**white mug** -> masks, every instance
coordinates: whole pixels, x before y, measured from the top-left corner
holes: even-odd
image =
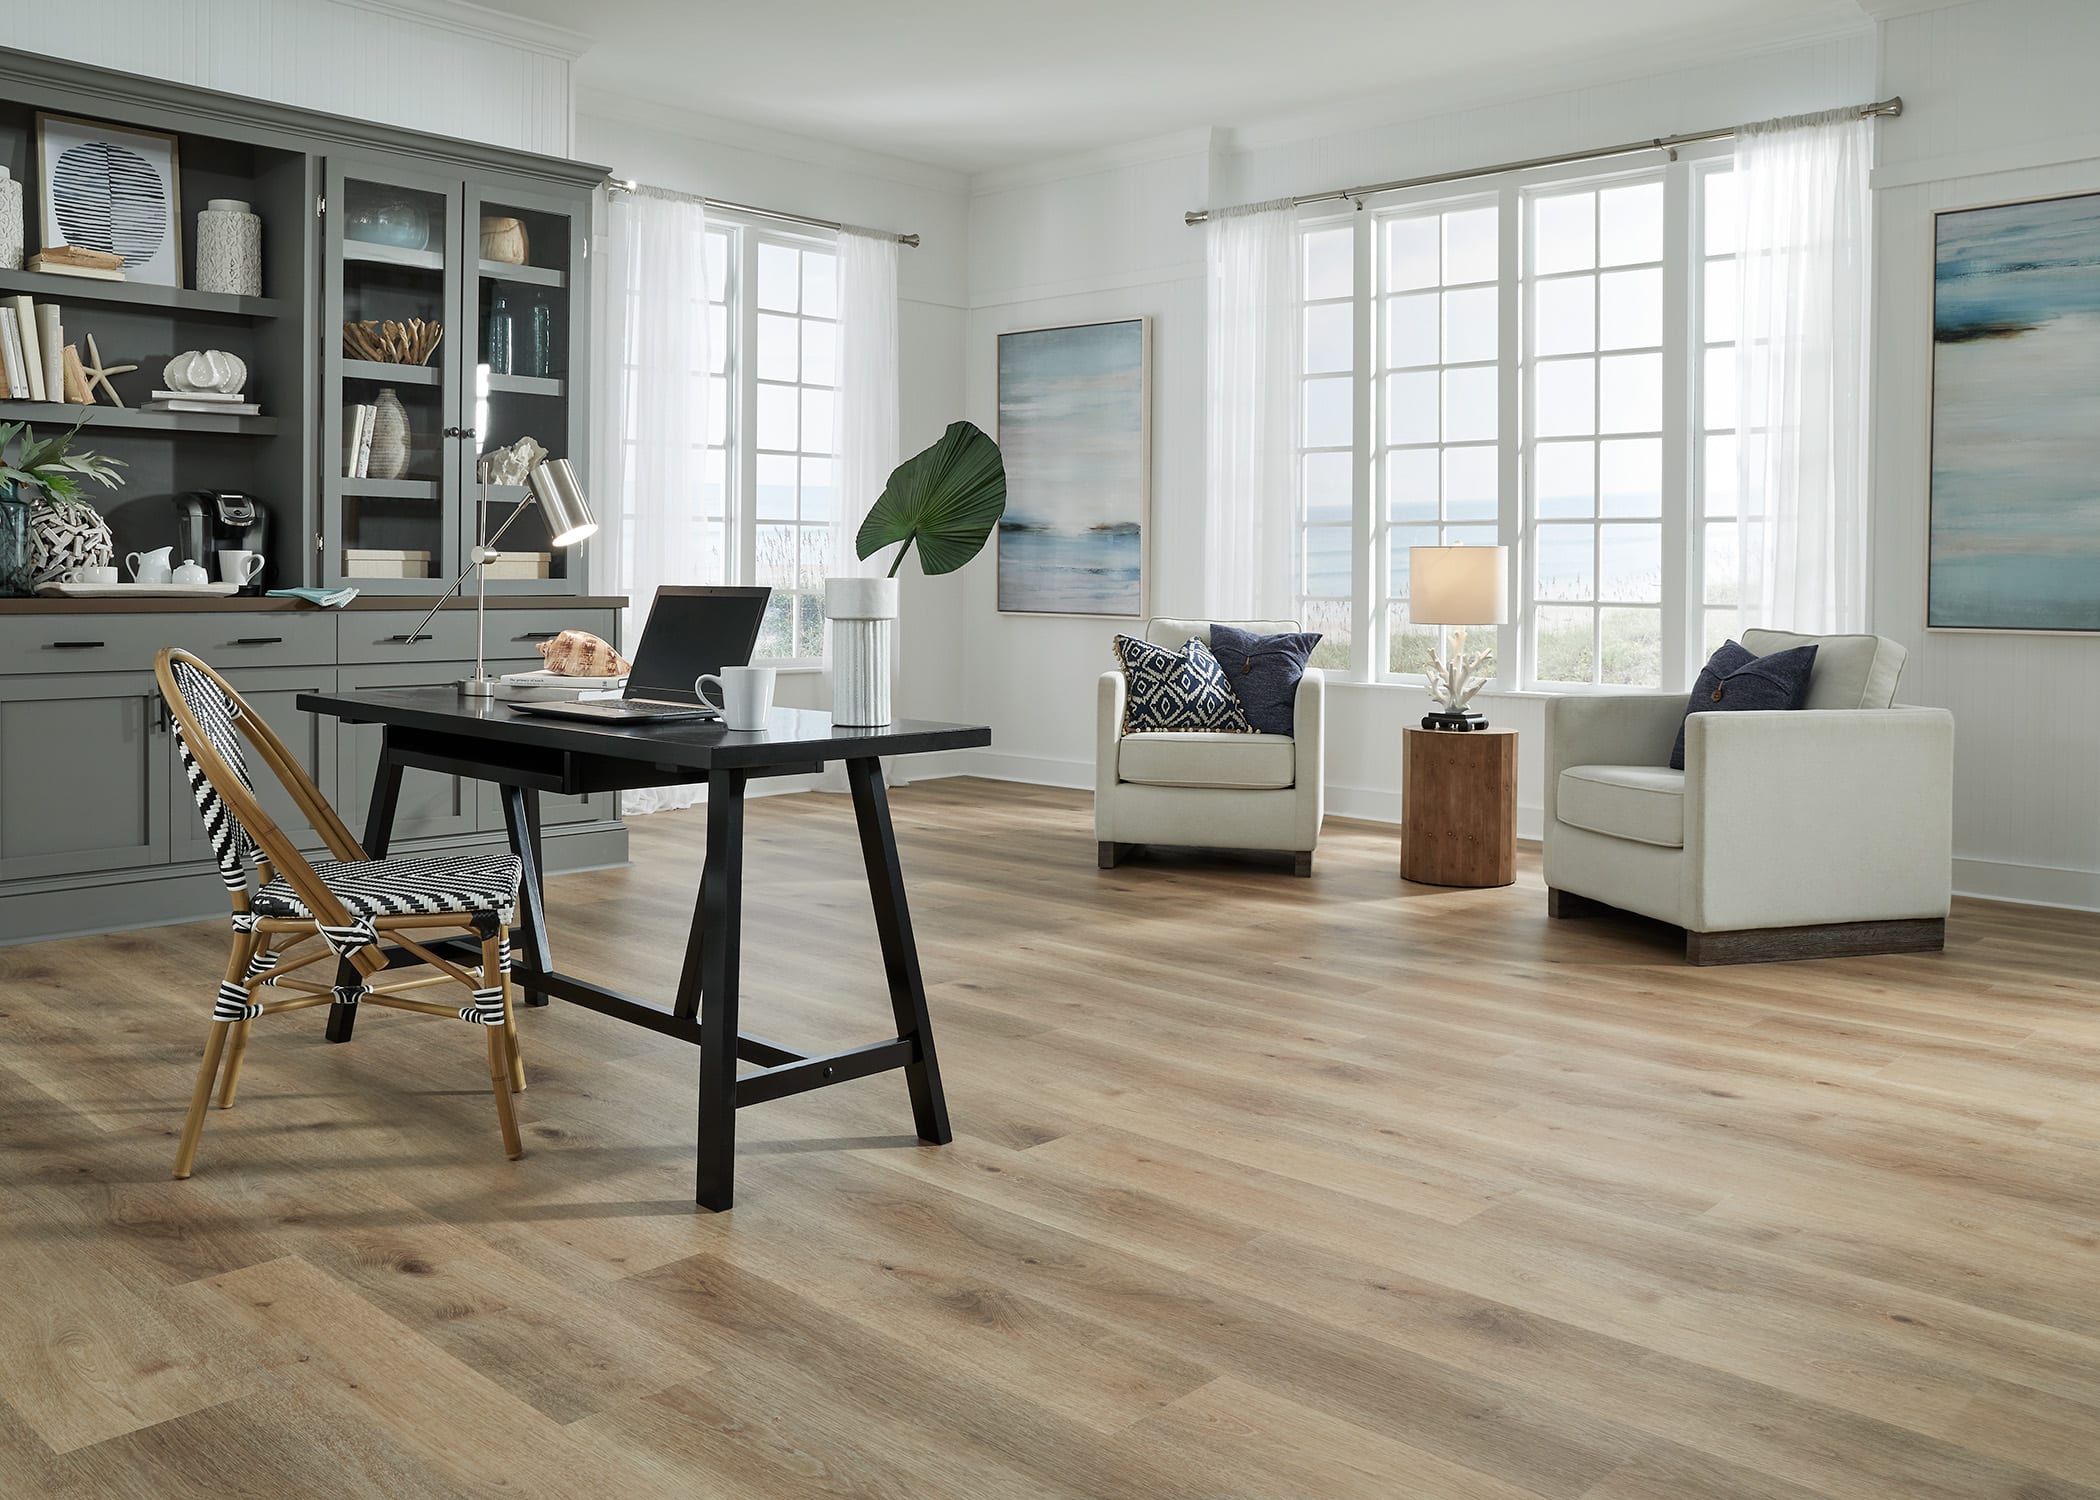
[[[172,574],[171,545],[148,552],[133,552],[127,555],[126,562],[135,581],[142,584],[154,585],[170,583]]]
[[[221,550],[217,555],[222,581],[244,587],[258,580],[267,562],[264,554],[243,550]]]
[[[62,577],[61,581],[74,584],[109,585],[119,582],[119,574],[115,565],[98,565],[94,566],[77,566],[68,570]]]
[[[721,708],[725,726],[732,731],[756,731],[765,728],[772,705],[776,670],[770,667],[728,666],[719,675],[705,674],[696,679],[693,692],[702,702]],[[721,693],[720,703],[708,697],[707,686],[712,683]]]

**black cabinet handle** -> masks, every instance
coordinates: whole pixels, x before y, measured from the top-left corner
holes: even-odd
[[[387,638],[385,643],[394,644],[411,644],[434,639],[432,635],[426,634],[397,634]]]
[[[531,642],[556,639],[561,632],[555,631],[534,631],[523,633],[512,638],[516,641]]]
[[[103,641],[97,640],[61,640],[50,642],[50,649],[91,649],[102,648],[107,644]]]
[[[254,636],[237,638],[232,644],[244,646],[256,646],[282,643],[283,638],[279,636]]]

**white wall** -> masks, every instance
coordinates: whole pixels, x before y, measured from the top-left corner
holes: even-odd
[[[2100,908],[2100,641],[2090,637],[1929,632],[1924,628],[1930,421],[1932,215],[1937,209],[2100,189],[2100,132],[2093,115],[2093,62],[2100,57],[2100,7],[2089,0],[1976,0],[1972,3],[1889,19],[1882,27],[1882,91],[1903,94],[1907,114],[1883,127],[1874,182],[1878,223],[1874,494],[1876,629],[1904,642],[1912,651],[1901,693],[1906,701],[1947,706],[1957,717],[1956,884],[1963,891],[2029,901]]]
[[[153,77],[451,136],[555,155],[570,152],[570,64],[585,40],[563,30],[444,0],[425,0],[413,6],[388,0],[0,0],[0,39],[5,45]]]
[[[1205,296],[1201,231],[1183,225],[1184,210],[1468,167],[1862,101],[1875,89],[1873,36],[1863,29],[1846,36],[1591,88],[1315,137],[1284,129],[1244,133],[1234,141],[1198,131],[1072,162],[976,178],[971,204],[967,394],[971,418],[989,430],[996,420],[995,335],[1012,329],[1145,315],[1153,320],[1153,495],[1149,603],[1153,614],[1198,613],[1203,526]],[[1094,680],[1109,663],[1110,637],[1129,622],[1000,616],[990,570],[970,570],[964,687],[955,710],[991,720],[996,744],[978,763],[989,774],[1078,786],[1092,785]],[[1398,820],[1401,729],[1426,711],[1426,695],[1404,687],[1342,684],[1329,692],[1329,808],[1339,814]],[[1480,700],[1490,718],[1520,730],[1520,832],[1539,832],[1542,698],[1519,694]]]

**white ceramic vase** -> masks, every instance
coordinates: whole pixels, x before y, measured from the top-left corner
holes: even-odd
[[[373,434],[368,466],[369,478],[397,479],[405,475],[409,462],[409,425],[405,409],[395,389],[381,388],[376,397]]]
[[[24,250],[23,188],[19,181],[13,180],[7,168],[0,165],[0,269],[17,270],[22,269]]]
[[[244,200],[209,199],[206,208],[198,214],[196,290],[256,297],[262,295],[261,220]]]
[[[831,577],[825,583],[825,615],[832,623],[832,720],[840,727],[880,727],[891,723],[891,649],[898,604],[897,579],[886,577]]]

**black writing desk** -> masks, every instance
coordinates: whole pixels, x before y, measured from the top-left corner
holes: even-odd
[[[347,722],[380,724],[385,734],[363,844],[373,859],[387,852],[403,770],[414,767],[498,784],[512,849],[524,863],[514,977],[529,1004],[556,997],[700,1046],[696,1202],[715,1211],[732,1205],[735,1109],[897,1068],[905,1072],[919,1138],[941,1144],[951,1136],[879,757],[985,746],[992,740],[987,727],[908,721],[870,729],[838,728],[822,713],[776,708],[763,732],[738,733],[701,721],[619,726],[529,716],[446,687],[300,694],[298,708]],[[737,1029],[745,786],[753,778],[808,773],[836,759],[847,769],[897,1031],[892,1039],[829,1055],[807,1055]],[[575,795],[690,782],[707,785],[705,864],[676,996],[666,1008],[554,969],[546,917],[539,843],[539,793]],[[354,1007],[330,1006],[329,1039],[349,1040]],[[758,1064],[760,1070],[738,1077],[738,1059]]]

